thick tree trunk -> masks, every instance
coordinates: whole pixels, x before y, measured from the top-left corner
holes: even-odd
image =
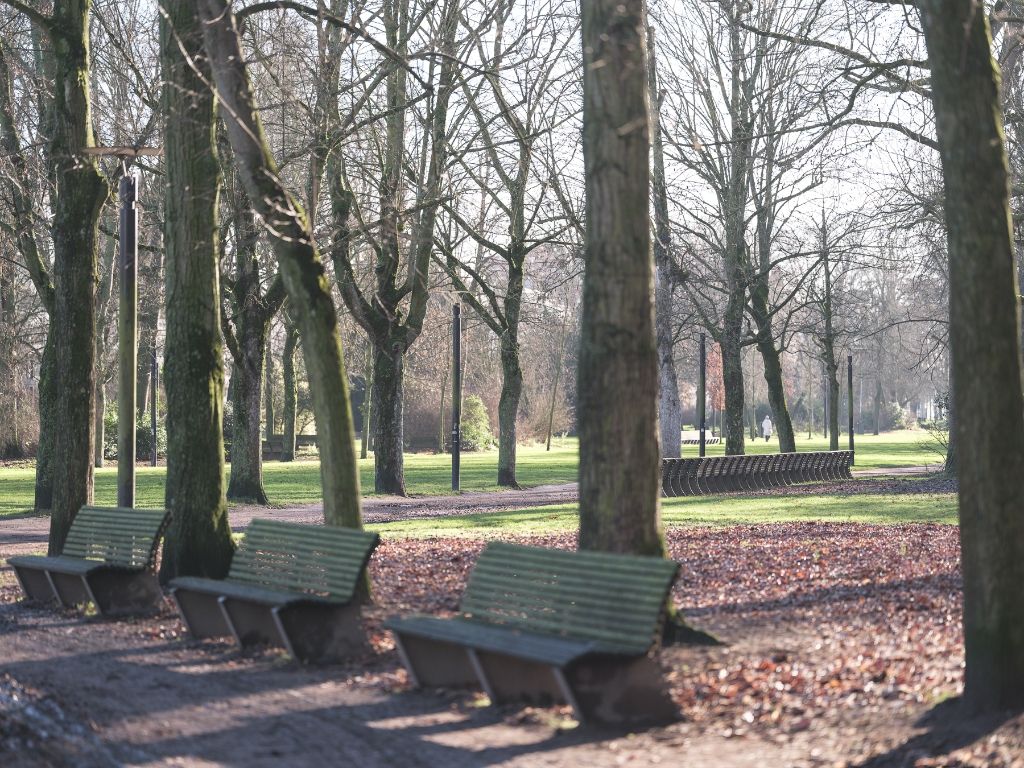
[[[840,385],[838,375],[838,364],[833,355],[830,359],[826,358],[826,369],[828,378],[829,398],[829,442],[830,450],[835,451],[839,449],[840,424]]]
[[[274,361],[269,336],[269,323],[265,340],[265,362],[263,374],[263,380],[265,388],[264,398],[265,408],[265,434],[269,440],[275,433],[276,419],[274,399],[275,381]]]
[[[274,249],[295,321],[299,328],[316,421],[326,524],[362,528],[361,504],[349,394],[337,317],[320,254],[313,243],[309,223],[300,203],[281,186],[277,169],[255,109],[255,103],[236,24],[229,4],[221,0],[195,0],[203,22],[205,48],[211,59],[217,91],[225,105],[225,122],[240,177],[244,183],[249,201],[264,224],[269,241]]]
[[[57,430],[53,437],[53,462],[60,470],[53,473],[53,498],[48,551],[52,556],[62,552],[67,532],[79,509],[93,500],[93,455],[96,372],[95,347],[98,220],[109,189],[94,160],[83,157],[80,149],[94,145],[90,104],[89,0],[69,0],[54,4],[51,53],[54,81],[49,157],[52,177],[58,182],[53,206],[52,235],[54,259],[54,309],[50,325],[55,338],[55,368],[59,391],[54,408]]]
[[[299,341],[299,330],[289,319],[285,326],[285,340],[282,358],[282,369],[284,389],[283,414],[283,433],[284,443],[282,461],[294,461],[296,451],[297,386],[295,361],[296,352]]]
[[[404,477],[404,393],[404,355],[401,350],[401,345],[386,341],[382,343],[374,343],[374,363],[372,383],[374,417],[372,421],[374,440],[375,470],[375,492],[406,496]]]
[[[662,556],[666,553],[660,523],[660,467],[658,441],[658,362],[654,325],[652,248],[649,221],[649,119],[644,7],[641,0],[592,0],[581,7],[584,60],[584,119],[583,140],[586,186],[586,224],[583,311],[579,361],[577,414],[580,438],[580,548]]]
[[[725,453],[729,455],[745,454],[744,412],[745,408],[745,388],[742,364],[742,350],[741,343],[743,303],[742,298],[736,299],[730,297],[725,315],[725,325],[720,343],[725,404],[723,416],[723,431],[726,441]]]
[[[38,391],[39,417],[39,438],[36,457],[36,468],[34,498],[34,507],[37,512],[52,510],[53,498],[54,446],[54,436],[57,428],[56,401],[59,394],[59,389],[56,379],[56,347],[54,330],[49,328],[41,357]]]
[[[166,506],[172,518],[165,540],[160,574],[163,581],[184,575],[224,578],[234,554],[224,492],[223,399],[224,378],[220,310],[217,219],[219,171],[214,134],[215,102],[207,83],[210,78],[209,62],[202,52],[202,33],[192,0],[161,0],[161,59],[164,83],[163,92],[165,165],[167,174],[165,198],[166,301],[165,385],[167,414],[167,457]]]
[[[236,360],[232,369],[231,399],[234,417],[231,450],[231,462],[227,496],[229,500],[264,505],[269,503],[263,484],[261,419],[264,341],[256,335],[252,338],[238,340],[242,359]]]
[[[94,454],[93,459],[95,468],[100,468],[104,467],[105,461],[105,427],[104,418],[106,407],[106,386],[102,381],[98,381],[96,389],[95,410],[95,423]]]
[[[366,352],[364,366],[364,400],[362,406],[362,423],[360,453],[360,459],[367,459],[373,434],[372,419],[374,414],[373,403],[373,385],[374,355],[372,343],[368,342]]]
[[[881,408],[884,395],[882,387],[881,380],[877,378],[876,383],[876,388],[873,400],[873,420],[874,422],[873,435],[880,435]]]
[[[776,431],[781,452],[796,452],[794,429],[786,400],[781,365],[780,353],[772,342],[765,344],[758,342],[758,348],[764,365],[769,404],[772,410],[774,427]]]
[[[232,459],[227,494],[228,500],[259,504],[268,503],[263,483],[262,468],[261,410],[266,401],[267,438],[273,435],[272,378],[269,337],[272,319],[283,303],[285,295],[283,285],[279,279],[275,279],[265,294],[261,293],[261,273],[257,250],[259,230],[240,184],[236,184],[236,193],[233,197],[235,244],[233,279],[226,280],[232,319],[225,321],[224,334],[234,363],[229,395],[233,405]]]
[[[517,245],[510,260],[504,307],[505,328],[500,338],[502,373],[502,388],[499,403],[499,429],[498,486],[518,488],[516,473],[517,449],[517,422],[523,384],[523,374],[521,366],[518,334],[524,285],[522,264],[523,260]]]
[[[1024,416],[1018,287],[1014,273],[1008,171],[999,105],[999,73],[991,57],[987,18],[984,9],[969,0],[927,0],[919,5],[931,67],[931,84],[945,185],[945,214],[949,239],[950,325],[956,440],[969,448],[958,456],[960,529],[964,597],[965,703],[973,711],[996,711],[1024,706],[1024,525],[1020,507],[1020,479],[1024,474]]]
[[[498,486],[519,488],[516,476],[517,421],[523,383],[523,375],[520,363],[518,340],[508,338],[512,335],[507,331],[501,338],[502,386],[498,409],[499,427]]]

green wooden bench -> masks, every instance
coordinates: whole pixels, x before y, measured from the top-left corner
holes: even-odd
[[[284,646],[292,656],[303,661],[331,661],[350,655],[366,646],[356,592],[365,567],[379,540],[379,534],[356,530],[255,519],[234,556],[226,580],[184,577],[170,581],[170,592],[190,633],[197,638],[233,636],[240,645],[265,644]]]
[[[480,684],[493,703],[517,699],[570,703],[578,719],[614,722],[674,720],[679,714],[665,691],[660,667],[651,652],[658,645],[670,588],[678,572],[678,563],[660,558],[553,550],[492,541],[480,556],[463,597],[460,615],[453,618],[418,616],[392,619],[386,626],[395,634],[398,651],[414,686],[438,687]]]
[[[157,550],[169,517],[165,510],[83,507],[73,519],[61,556],[21,556],[8,559],[28,599],[46,603],[57,601],[65,608],[92,602],[103,615],[146,612],[158,609],[164,597],[155,573]]]

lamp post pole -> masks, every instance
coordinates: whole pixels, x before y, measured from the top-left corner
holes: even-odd
[[[853,357],[850,353],[847,357],[848,410],[849,440],[849,450],[852,454],[855,450],[854,419],[853,392]]]
[[[138,232],[137,183],[135,175],[126,173],[120,180],[119,191],[120,202],[119,239],[119,286],[118,355],[119,364],[118,387],[118,487],[117,502],[119,507],[131,508],[135,506],[136,419],[138,334],[137,321],[138,302],[137,279],[137,236]]]
[[[699,436],[699,456],[704,457],[706,453],[706,334],[700,333],[700,372],[698,394]]]
[[[452,462],[452,490],[460,491],[460,472],[461,454],[460,449],[461,423],[462,381],[461,348],[461,304],[453,304],[452,334],[453,356],[452,422],[451,442]]]

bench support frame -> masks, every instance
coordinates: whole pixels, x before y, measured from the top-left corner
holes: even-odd
[[[667,691],[658,662],[650,656],[628,657],[598,655],[582,657],[564,668],[506,654],[485,651],[455,643],[424,638],[406,633],[394,632],[398,653],[409,675],[411,686],[418,688],[470,687],[478,683],[494,705],[516,700],[545,704],[555,702],[569,705],[580,722],[599,722],[609,724],[666,723],[678,720],[679,712]]]
[[[148,571],[134,572],[119,568],[99,567],[83,573],[75,573],[17,565],[13,567],[23,591],[30,600],[46,604],[56,602],[63,608],[71,608],[91,602],[102,616],[133,615],[157,611],[164,596],[155,573]]]
[[[239,646],[269,645],[283,647],[293,657],[303,662],[326,663],[342,660],[366,649],[366,640],[357,603],[334,604],[308,600],[298,600],[283,604],[270,604],[185,589],[174,589],[172,595],[188,631],[197,639],[231,635]]]

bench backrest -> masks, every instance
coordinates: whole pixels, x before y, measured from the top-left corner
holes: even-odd
[[[146,569],[153,567],[159,542],[168,519],[166,510],[88,507],[81,508],[73,520],[66,539],[62,554],[71,557],[99,560],[115,566]]]
[[[379,534],[334,526],[320,526],[259,519],[253,519],[231,563],[229,579],[283,590],[327,596],[342,601],[353,599],[360,576],[379,541]]]
[[[657,640],[669,590],[678,572],[679,564],[667,559],[592,552],[567,551],[525,546],[491,541],[479,557],[462,600],[461,609],[467,618],[545,635],[594,641],[600,651],[642,654]]]

